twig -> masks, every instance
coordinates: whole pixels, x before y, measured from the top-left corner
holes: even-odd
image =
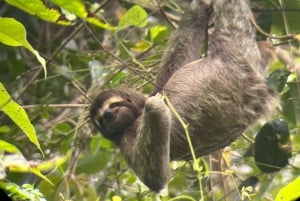
[[[186,124],[179,114],[178,114],[176,110],[172,104],[169,99],[165,94],[164,97],[164,98],[168,106],[176,117],[182,126],[186,135],[186,136],[191,153],[193,160],[193,167],[197,173],[198,178],[199,182],[199,188],[201,199],[201,201],[204,199],[202,183],[202,176],[200,167],[197,161],[196,155],[194,150],[193,145],[191,141],[188,129],[188,124]]]
[[[89,104],[43,104],[45,105],[41,104],[36,104],[34,105],[23,105],[22,107],[25,109],[30,109],[40,107],[56,108],[82,108],[89,107]]]
[[[295,39],[295,34],[288,34],[280,36],[276,36],[268,33],[266,32],[258,25],[253,17],[251,17],[250,20],[256,29],[262,34],[268,37],[268,38],[275,39]]]

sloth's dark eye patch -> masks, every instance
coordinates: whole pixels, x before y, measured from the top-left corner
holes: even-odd
[[[116,102],[111,104],[110,105],[109,107],[110,109],[123,106],[127,106],[128,105],[124,102]]]

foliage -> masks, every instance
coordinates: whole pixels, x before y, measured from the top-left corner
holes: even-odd
[[[123,0],[81,1],[57,0],[46,1],[36,0],[7,0],[1,6],[0,31],[0,80],[0,168],[0,188],[14,200],[114,200],[200,200],[201,196],[203,200],[294,200],[299,198],[300,138],[300,104],[299,59],[298,40],[273,39],[273,43],[283,51],[279,60],[270,67],[269,84],[277,92],[280,99],[278,112],[266,122],[261,122],[234,142],[231,146],[196,160],[192,163],[180,161],[170,163],[170,167],[173,171],[168,187],[168,193],[157,195],[141,184],[115,147],[89,126],[87,115],[90,102],[102,89],[129,86],[146,94],[150,93],[153,86],[152,82],[157,74],[158,66],[169,37],[173,30],[171,24],[175,24],[182,12],[175,1]],[[298,22],[300,5],[298,0],[281,1],[253,0],[254,10],[257,22],[267,32],[279,35],[296,34],[300,31]],[[265,35],[259,34],[258,39],[267,39]]]
[[[1,29],[0,36],[0,42],[6,45],[13,46],[23,46],[33,53],[36,57],[44,69],[45,73],[45,78],[46,76],[46,63],[44,59],[39,55],[38,51],[34,50],[32,46],[27,42],[26,37],[26,31],[22,24],[15,20],[11,18],[4,18],[0,17],[0,31]]]

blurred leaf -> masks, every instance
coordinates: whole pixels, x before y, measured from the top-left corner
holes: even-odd
[[[154,43],[159,43],[163,42],[166,38],[166,37],[168,34],[168,30],[166,26],[156,25],[158,26],[155,26],[150,29],[150,33],[151,39]]]
[[[1,140],[0,141],[0,148],[1,152],[17,153],[21,153],[18,148],[11,144],[5,141]]]
[[[93,136],[90,142],[90,150],[92,154],[93,152],[93,154],[97,152],[98,152],[99,148],[100,150],[101,144],[101,138],[103,138],[99,135],[95,136]]]
[[[280,169],[288,164],[288,160],[291,156],[290,137],[288,126],[286,122],[279,120],[275,120],[270,123],[266,123],[261,129],[255,138],[254,150],[254,154],[255,162],[261,171],[268,173],[279,171]]]
[[[52,185],[54,185],[49,179],[40,172],[40,170],[34,167],[32,167],[29,169],[29,173],[30,172],[38,176]]]
[[[146,26],[147,24],[147,18],[148,16],[146,11],[141,7],[137,5],[131,7],[122,17],[119,22],[119,27],[121,28],[127,26],[136,26],[141,28]]]
[[[112,153],[108,151],[99,151],[95,154],[93,154],[85,155],[83,159],[82,157],[81,159],[78,163],[76,171],[77,174],[83,173],[92,174],[98,172],[104,168],[106,166],[110,159],[112,155]]]
[[[6,174],[6,169],[1,158],[0,159],[0,181],[5,179],[7,175]]]
[[[0,181],[0,188],[6,191],[6,192],[10,195],[8,196],[14,200],[22,201],[25,200],[47,201],[43,198],[43,196],[37,189],[33,189],[33,187],[30,189],[24,185],[21,187],[18,185],[13,183]],[[1,197],[3,200],[7,200],[5,198]]]
[[[288,120],[296,125],[300,123],[300,90],[299,92],[300,87],[300,83],[298,82],[290,82],[286,85],[288,86],[288,90],[281,96],[282,112],[283,114]]]
[[[131,49],[138,52],[142,52],[146,51],[151,47],[151,43],[147,41],[143,41],[141,42],[140,42],[136,44],[135,45],[132,49],[131,47]]]
[[[289,28],[289,32],[292,33],[299,33],[300,31],[299,23],[300,13],[299,11],[288,11],[284,12],[284,15],[286,19],[287,25]],[[283,35],[286,34],[285,22],[284,22],[280,8],[277,12],[273,12],[273,24],[271,32],[272,33]],[[287,10],[289,9],[300,8],[300,2],[297,0],[289,0],[283,2],[283,8]],[[279,8],[280,6],[276,7]]]
[[[8,154],[4,156],[3,163],[6,168],[10,171],[13,172],[32,173],[38,176],[51,184],[53,183],[45,176],[40,172],[40,170],[30,164],[29,161],[26,160],[23,155],[19,154]]]
[[[72,130],[72,126],[68,123],[64,122],[65,123],[60,123],[56,125],[55,124],[54,130],[55,128],[54,132],[59,132],[64,134],[70,132]]]
[[[122,198],[119,196],[113,196],[112,199],[112,201],[122,201]]]
[[[40,56],[38,51],[35,50],[27,40],[26,37],[26,31],[24,27],[21,23],[16,20],[12,18],[4,18],[0,17],[0,42],[6,45],[13,46],[22,46],[24,47],[33,53],[39,62],[42,66],[44,70],[45,79],[47,76],[46,63],[45,59]]]
[[[8,126],[4,125],[2,126],[0,126],[0,133],[6,133],[10,131],[10,128]]]
[[[44,161],[40,163],[37,165],[37,169],[40,171],[49,171],[54,169],[60,166],[65,163],[68,159],[70,155],[71,154],[68,154],[64,156],[57,156],[50,160]]]
[[[299,41],[300,41],[300,34],[298,34],[294,37]]]
[[[111,30],[115,29],[113,27],[108,24],[101,22],[98,18],[94,17],[92,17],[90,13],[87,10],[85,6],[81,0],[71,0],[73,1],[67,0],[50,0],[52,3],[74,14],[80,18],[92,24],[105,29]]]
[[[71,22],[68,21],[63,19],[63,17],[59,11],[55,9],[51,8],[47,8],[42,0],[29,0],[31,1],[25,0],[5,0],[7,3],[19,8],[20,9],[32,15],[34,15],[46,21],[62,25],[71,25]]]
[[[1,82],[0,83],[0,110],[2,110],[5,114],[9,116],[11,120],[15,122],[21,130],[22,130],[32,143],[34,143],[41,152],[42,154],[43,152],[41,148],[34,128],[29,119],[25,111],[22,107],[12,100],[10,96]]]
[[[286,186],[281,189],[278,193],[276,197],[275,201],[295,201],[300,199],[300,177],[299,177],[293,181]]]
[[[30,167],[29,163],[22,154],[8,154],[4,156],[3,161],[4,166],[10,171],[21,172],[28,172],[28,171]]]
[[[278,92],[281,92],[286,84],[286,83],[288,76],[290,73],[286,70],[282,68],[279,69],[274,71],[268,76],[267,82],[270,87],[274,90]]]

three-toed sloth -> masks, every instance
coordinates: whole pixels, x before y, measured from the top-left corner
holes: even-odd
[[[173,35],[161,63],[161,69],[157,77],[155,92],[162,93],[167,96],[176,111],[188,126],[188,132],[197,156],[204,155],[228,145],[261,117],[269,113],[272,109],[275,98],[274,93],[270,90],[265,81],[265,66],[255,39],[255,29],[251,23],[253,17],[247,0],[200,0],[193,0],[190,7],[183,16],[178,28]],[[101,134],[113,142],[119,147],[127,162],[143,182],[154,191],[158,191],[166,185],[168,178],[168,164],[170,160],[190,160],[191,156],[184,129],[175,116],[160,96],[151,96],[147,98],[142,94],[129,89],[124,90],[112,90],[101,92],[92,104],[90,112],[91,121]],[[209,37],[208,52],[206,57],[200,59],[199,50],[206,34],[209,19],[214,21],[214,29]]]

